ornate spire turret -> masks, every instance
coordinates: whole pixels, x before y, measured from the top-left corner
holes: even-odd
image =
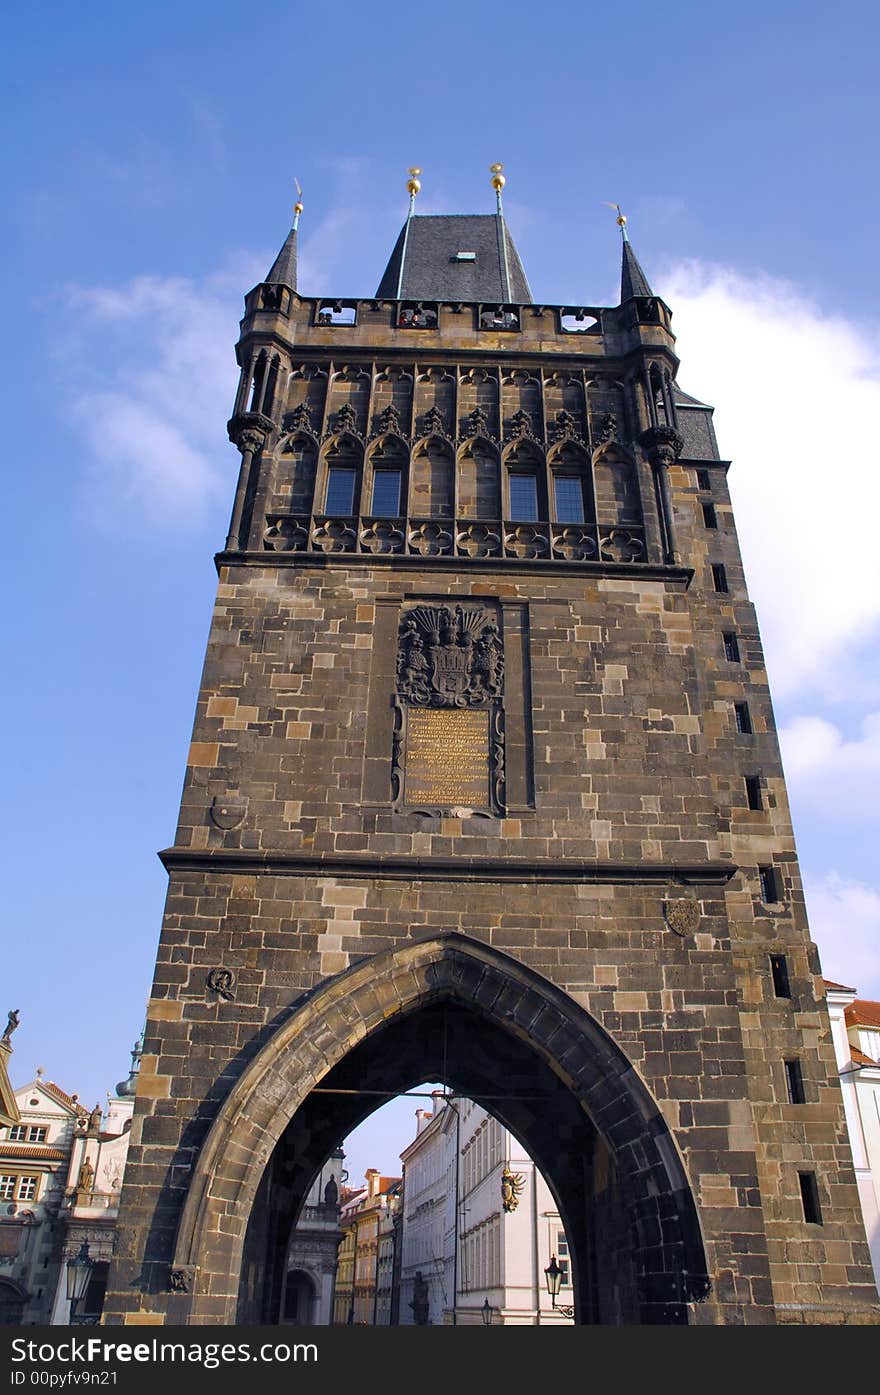
[[[119,1082],[116,1087],[116,1095],[120,1098],[135,1096],[137,1082],[144,1042],[144,1033],[143,1029],[131,1051],[131,1066],[127,1080]]]
[[[617,223],[621,230],[622,242],[622,257],[620,305],[635,297],[653,297],[653,292],[633,250],[626,229],[627,220],[618,204],[609,205],[617,210]]]
[[[285,285],[295,293],[297,289],[297,243],[299,218],[303,210],[302,191],[299,182],[295,179],[297,197],[294,208],[292,225],[287,237],[265,280],[266,285]]]

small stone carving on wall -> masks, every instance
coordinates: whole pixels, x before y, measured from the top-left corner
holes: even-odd
[[[666,900],[663,904],[664,917],[669,928],[677,935],[681,937],[695,933],[700,923],[700,911],[697,901],[686,898],[671,900]]]

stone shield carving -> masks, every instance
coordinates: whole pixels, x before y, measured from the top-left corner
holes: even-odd
[[[503,693],[504,659],[501,637],[493,614],[484,607],[419,606],[405,613],[400,624],[397,664],[397,694],[406,702],[417,706],[458,707],[482,705]]]
[[[677,935],[681,937],[695,933],[700,923],[700,913],[698,905],[694,900],[682,898],[664,901],[663,906],[664,917],[669,928]]]

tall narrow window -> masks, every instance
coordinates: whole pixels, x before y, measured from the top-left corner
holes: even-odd
[[[698,469],[696,473],[697,475],[697,485],[700,490],[711,490],[711,479],[710,472],[705,469]]]
[[[751,810],[761,810],[763,806],[760,777],[755,775],[745,777],[745,782],[748,807]]]
[[[398,517],[400,509],[401,483],[401,471],[394,469],[381,469],[374,472],[371,513],[375,517]]]
[[[743,734],[752,734],[753,730],[749,708],[747,702],[740,702],[734,704],[735,723],[737,731]]]
[[[329,515],[351,515],[353,511],[356,472],[353,468],[331,467],[328,472],[328,478],[326,494],[325,513]]]
[[[584,521],[585,515],[582,483],[578,477],[558,475],[554,477],[554,491],[556,519],[560,522],[572,522],[579,523]]]
[[[758,867],[760,887],[762,901],[767,904],[776,904],[779,899],[778,887],[775,869],[771,866],[762,866]]]
[[[783,954],[770,955],[771,972],[775,997],[782,999],[790,999],[792,995],[787,961],[787,957]]]
[[[724,632],[723,638],[725,658],[730,662],[740,662],[740,651],[736,634],[732,632]]]
[[[791,1104],[803,1104],[805,1100],[803,1077],[800,1061],[796,1058],[784,1061],[788,1099]]]
[[[534,521],[538,518],[537,480],[535,475],[522,473],[509,475],[510,501],[510,516],[512,520],[517,522]]]
[[[712,564],[713,583],[715,591],[721,593],[727,593],[729,589],[725,568],[723,564],[717,563]]]
[[[714,504],[710,503],[702,503],[702,509],[704,525],[707,529],[717,529],[718,525],[716,512]]]
[[[798,1172],[804,1218],[807,1223],[820,1225],[823,1223],[816,1177],[813,1171]]]

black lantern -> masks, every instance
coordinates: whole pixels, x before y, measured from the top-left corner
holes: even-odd
[[[481,1313],[483,1325],[488,1326],[492,1324],[495,1310],[489,1303],[488,1297],[486,1297],[481,1309]]]
[[[557,1261],[556,1256],[552,1254],[550,1263],[544,1270],[548,1293],[551,1297],[553,1309],[570,1318],[574,1318],[574,1311],[573,1307],[557,1304],[557,1299],[560,1289],[563,1272]]]
[[[71,1325],[83,1320],[78,1317],[79,1304],[86,1294],[94,1263],[89,1254],[89,1245],[87,1240],[83,1240],[78,1254],[67,1261],[66,1273],[67,1297],[70,1303],[70,1321]]]

